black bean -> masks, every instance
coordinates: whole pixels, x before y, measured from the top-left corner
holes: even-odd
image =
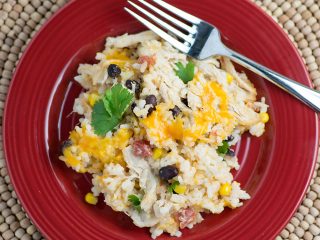
[[[108,73],[109,77],[114,78],[118,77],[121,73],[121,70],[119,66],[115,64],[110,64],[108,67]]]
[[[139,82],[138,81],[134,81],[135,83],[135,93],[138,94],[140,92],[141,88],[141,86]]]
[[[132,88],[133,80],[126,80],[125,85],[128,89],[132,90]]]
[[[234,150],[229,148],[226,154],[227,155],[233,157],[235,156],[235,154]]]
[[[131,105],[131,109],[133,112],[133,110],[137,105],[134,101]]]
[[[67,148],[71,146],[72,146],[72,142],[69,138],[68,140],[63,141],[60,146],[60,151],[63,155],[63,151]]]
[[[188,99],[186,98],[181,98],[181,102],[183,103],[188,107],[189,107],[188,104]]]
[[[155,96],[153,95],[148,95],[145,100],[146,102],[146,104],[150,104],[154,106],[154,108],[157,104],[157,100]]]
[[[152,112],[156,110],[156,108],[155,107],[151,107],[148,109],[148,113],[147,116],[150,116]]]
[[[172,109],[169,110],[171,111],[174,118],[178,116],[181,112],[181,109],[177,106],[176,106]]]
[[[125,86],[129,89],[132,90],[134,87],[135,91],[136,94],[140,92],[140,83],[138,81],[134,80],[128,80],[125,82]]]
[[[174,165],[171,165],[163,167],[159,170],[159,175],[161,179],[165,180],[169,180],[173,178],[178,175],[179,172],[176,166]]]
[[[234,136],[233,135],[229,135],[231,136],[228,136],[227,141],[231,141],[234,140]]]

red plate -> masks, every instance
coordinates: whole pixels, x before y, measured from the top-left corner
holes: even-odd
[[[72,1],[51,19],[32,42],[23,57],[12,81],[5,109],[4,128],[4,145],[9,173],[18,196],[29,215],[40,230],[48,239],[150,239],[148,229],[140,229],[132,224],[129,218],[122,214],[114,212],[101,201],[97,206],[88,205],[82,200],[90,188],[90,178],[73,172],[58,160],[60,141],[66,139],[77,120],[76,116],[67,116],[71,111],[74,99],[82,89],[72,81],[79,63],[94,62],[95,52],[103,49],[104,37],[115,36],[126,32],[133,33],[143,30],[142,26],[123,11],[124,1],[78,0]],[[253,74],[249,73],[260,94],[266,96],[271,118],[263,137],[257,139],[245,134],[237,148],[242,167],[236,174],[236,178],[252,197],[243,207],[233,210],[228,210],[219,215],[207,215],[205,221],[192,229],[183,231],[183,239],[273,239],[286,224],[297,208],[304,195],[312,175],[317,155],[318,137],[318,119],[314,112],[279,89]],[[312,86],[306,70],[293,45],[276,23],[249,1],[239,0],[212,0],[192,1],[178,0],[173,2],[177,6],[216,25],[222,32],[227,45],[253,59],[269,67],[306,85]],[[159,239],[169,239],[168,235],[164,235]]]

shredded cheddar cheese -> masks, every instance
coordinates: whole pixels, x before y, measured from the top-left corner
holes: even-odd
[[[225,122],[229,127],[225,126],[231,133],[233,126],[232,122],[236,119],[228,112],[228,102],[227,95],[219,84],[213,81],[203,84],[203,91],[201,98],[203,106],[200,110],[195,111],[194,116],[194,123],[191,128],[186,128],[184,125],[184,121],[180,116],[170,122],[166,117],[166,112],[172,107],[171,105],[162,103],[157,106],[155,111],[148,117],[139,121],[147,130],[151,138],[155,140],[155,142],[161,145],[161,143],[170,139],[184,141],[186,140],[195,142],[196,141],[204,138],[204,136],[208,131],[209,125]],[[218,107],[215,109],[214,103],[216,99],[219,101]]]
[[[115,64],[122,68],[124,68],[127,62],[128,63],[132,63],[133,61],[129,58],[130,53],[128,50],[124,49],[123,50],[115,49],[115,50],[111,52],[106,55],[106,60],[110,61],[110,64]]]
[[[101,137],[94,135],[88,135],[84,126],[80,132],[75,130],[70,133],[70,139],[74,145],[68,148],[63,151],[65,162],[72,167],[80,166],[80,171],[84,171],[89,170],[84,168],[81,164],[79,157],[81,157],[81,153],[86,153],[90,155],[94,161],[90,169],[92,170],[92,168],[97,169],[102,168],[104,164],[113,162],[114,163],[118,163],[124,166],[125,164],[123,157],[122,150],[127,146],[132,135],[132,130],[128,129],[120,129],[115,133],[113,137]],[[71,147],[75,147],[76,151],[74,154],[71,150]]]

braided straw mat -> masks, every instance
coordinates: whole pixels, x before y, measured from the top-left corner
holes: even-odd
[[[2,117],[6,95],[14,69],[22,53],[25,49],[30,40],[47,19],[57,10],[65,4],[68,0],[0,0],[0,105],[0,117]],[[320,0],[252,0],[271,16],[288,34],[303,57],[307,66],[316,89],[320,90]],[[1,234],[0,239],[42,239],[41,235],[30,221],[28,217],[22,208],[10,181],[5,164],[2,145],[2,136],[0,136],[0,232]],[[320,159],[318,161],[311,184],[301,206],[286,227],[276,239],[288,239],[293,240],[297,239],[316,240],[320,240],[320,171],[319,167]],[[2,118],[0,119],[0,135],[2,130]]]

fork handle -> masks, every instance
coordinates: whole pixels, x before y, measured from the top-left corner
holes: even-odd
[[[278,86],[300,100],[313,109],[318,112],[320,112],[320,92],[307,87],[282,75],[263,66],[236,52],[230,49],[226,48],[226,53],[222,54],[228,57],[235,62],[261,76]]]

